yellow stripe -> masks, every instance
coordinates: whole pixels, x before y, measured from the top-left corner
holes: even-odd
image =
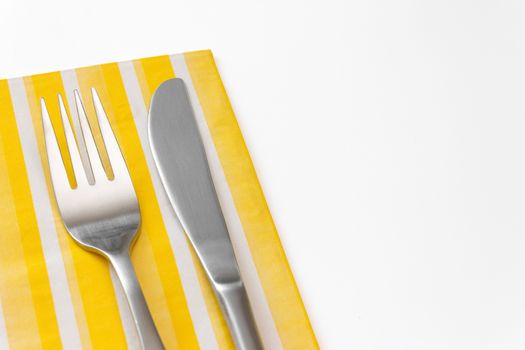
[[[40,152],[42,156],[44,169],[50,195],[52,199],[53,213],[55,217],[61,248],[66,260],[66,271],[71,288],[76,317],[79,325],[83,347],[97,349],[126,349],[126,342],[107,262],[104,258],[81,248],[69,237],[63,225],[55,202],[49,175],[42,130],[39,102],[41,97],[45,98],[50,115],[54,125],[59,143],[65,153],[65,138],[60,123],[60,117],[57,100],[57,93],[65,95],[60,73],[56,72],[24,78],[32,116]],[[68,171],[72,173],[68,155],[66,158]]]
[[[1,123],[0,162],[0,192],[2,217],[0,221],[0,290],[9,344],[11,349],[34,349],[42,347],[38,316],[36,314],[36,306],[33,299],[33,287],[29,275],[29,269],[30,261],[27,261],[17,217],[7,160],[6,135],[6,124],[14,118],[14,114],[6,80],[1,80],[0,85],[0,117]]]
[[[141,227],[138,238],[132,253],[132,258],[142,287],[162,339],[168,349],[198,349],[199,347],[191,318],[189,312],[175,259],[172,252],[144,155],[123,84],[117,63],[106,65],[77,69],[77,75],[84,101],[90,101],[90,88],[95,86],[100,96],[128,166],[141,208]],[[92,103],[85,103],[88,113],[94,114]]]
[[[7,163],[7,170],[9,175],[20,235],[24,249],[31,287],[36,310],[36,314],[44,348],[56,349],[61,347],[61,342],[48,275],[39,233],[29,185],[29,181],[26,170],[16,122],[14,113],[7,113],[1,118],[0,131],[5,152],[4,156]],[[1,90],[8,94],[7,84],[2,84]]]
[[[146,106],[149,106],[152,94],[162,82],[175,77],[169,56],[158,56],[160,57],[147,58],[134,61],[134,66]],[[216,298],[200,262],[193,249],[191,249],[192,258],[196,271],[199,283],[202,291],[206,306],[220,350],[235,349],[225,321]]]
[[[277,232],[270,214],[238,125],[210,51],[199,51],[185,54],[186,63],[192,77],[193,83],[203,110],[237,210],[267,299],[282,342],[285,349],[317,349],[318,345],[290,269]],[[279,268],[268,268],[275,265]]]
[[[144,100],[145,105],[149,107],[151,96],[159,85],[166,80],[175,77],[170,61],[169,56],[159,56],[155,57],[147,58],[132,61],[137,75]]]

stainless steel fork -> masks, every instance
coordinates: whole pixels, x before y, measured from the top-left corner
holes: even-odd
[[[114,175],[113,179],[108,179],[103,167],[79,93],[74,91],[75,101],[82,133],[79,137],[83,137],[89,159],[84,168],[64,104],[59,94],[58,101],[71,161],[77,185],[73,188],[70,186],[64,164],[44,99],[41,99],[41,109],[46,148],[54,192],[63,221],[68,232],[81,246],[104,256],[111,262],[124,289],[134,319],[137,332],[143,349],[164,349],[144,298],[130,259],[130,250],[140,223],[140,211],[135,191],[124,160],[96,90],[92,89],[92,97],[101,132]],[[88,181],[88,174],[92,174],[94,180]]]

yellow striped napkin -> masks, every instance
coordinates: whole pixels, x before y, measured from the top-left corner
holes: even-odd
[[[73,106],[73,91],[77,88],[83,97],[91,123],[97,123],[89,91],[94,86],[99,93],[128,165],[141,207],[142,221],[139,238],[132,252],[132,259],[156,324],[167,349],[234,349],[216,300],[196,257],[189,245],[163,191],[148,145],[146,129],[147,112],[151,95],[160,83],[176,76],[185,79],[202,134],[213,175],[240,266],[267,349],[317,349],[318,346],[293,278],[240,131],[210,51],[201,51],[96,66],[0,81],[0,349],[115,349],[136,348],[138,343],[123,293],[114,273],[104,259],[80,248],[68,235],[61,221],[51,187],[43,139],[39,100],[45,98],[63,151],[65,146],[56,94],[62,94],[68,106]],[[68,173],[72,175],[69,156],[64,152]],[[76,114],[75,108],[68,108],[71,116]],[[99,134],[96,142],[101,146]]]

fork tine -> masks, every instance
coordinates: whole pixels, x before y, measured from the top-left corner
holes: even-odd
[[[63,161],[55,134],[44,99],[42,97],[40,101],[41,109],[41,114],[47,154],[51,177],[55,193],[60,193],[70,188],[69,182]]]
[[[89,157],[92,170],[95,181],[96,182],[107,178],[106,174],[102,165],[100,157],[92,134],[90,125],[88,121],[84,107],[79,94],[77,90],[74,91],[76,105],[80,122],[82,132]]]
[[[77,184],[77,188],[79,186],[88,184],[86,173],[81,160],[79,151],[71,126],[65,106],[62,98],[59,93],[58,98],[61,116],[67,143],[72,164]]]
[[[94,105],[99,125],[106,149],[115,178],[128,174],[127,168],[120,149],[114,134],[108,120],[107,114],[106,114],[97,92],[95,88],[92,88],[91,91]]]

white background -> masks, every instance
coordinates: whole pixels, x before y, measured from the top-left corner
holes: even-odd
[[[316,1],[108,0],[74,1],[68,0],[0,0],[0,77],[5,78],[79,66],[206,48],[213,50],[322,349],[524,349],[525,338],[525,2],[493,0],[391,1]]]

